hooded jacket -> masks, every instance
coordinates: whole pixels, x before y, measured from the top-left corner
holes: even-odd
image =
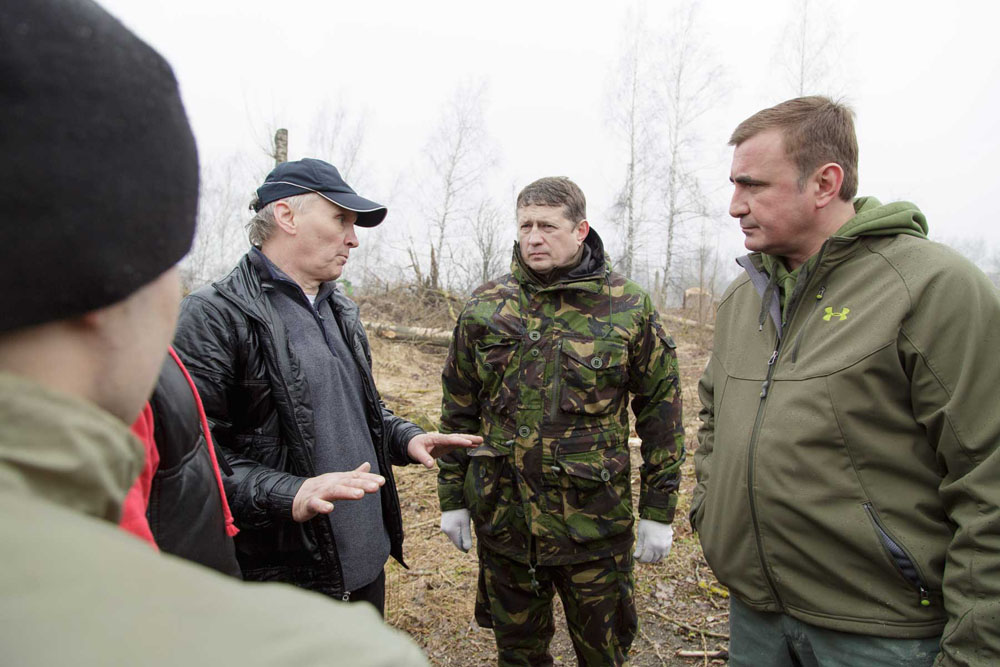
[[[520,562],[553,565],[586,562],[630,550],[633,522],[628,408],[630,395],[644,462],[640,475],[639,516],[664,523],[672,522],[684,450],[681,405],[675,344],[661,325],[648,295],[637,285],[609,269],[599,235],[590,230],[579,266],[543,279],[522,263],[515,243],[512,272],[477,289],[459,317],[443,374],[442,432],[480,433],[485,443],[474,451],[457,450],[439,459],[439,497],[442,511],[469,508],[481,545]]]
[[[857,214],[789,281],[779,281],[775,261],[755,253],[738,260],[747,272],[727,289],[718,308],[714,352],[698,388],[703,407],[691,516],[710,566],[732,593],[758,611],[780,611],[817,626],[845,632],[897,638],[931,637],[943,633],[939,664],[996,664],[1000,659],[1000,488],[1000,415],[996,398],[1000,380],[1000,295],[979,270],[947,247],[926,240],[924,216],[910,203],[883,205],[868,197],[855,202]]]
[[[16,376],[0,372],[0,563],[0,641],[5,665],[183,665],[213,667],[219,665],[362,665],[384,667],[427,664],[416,645],[384,624],[368,605],[346,605],[283,585],[250,585],[172,556],[161,554],[117,527],[123,497],[142,466],[142,447],[120,420],[82,400],[52,391]]]
[[[240,533],[236,537],[237,556],[245,579],[286,581],[336,597],[344,593],[342,572],[332,528],[326,514],[298,524],[291,517],[292,502],[304,479],[315,476],[313,411],[323,406],[313,406],[300,364],[289,344],[286,329],[264,291],[271,288],[260,258],[249,252],[227,277],[188,296],[183,300],[174,346],[196,384],[211,425],[213,439],[220,448],[234,474],[224,477],[227,496]],[[365,390],[366,414],[379,467],[387,483],[379,490],[386,530],[391,541],[391,555],[402,563],[403,530],[397,492],[390,465],[408,465],[408,440],[424,431],[385,408],[372,378],[370,350],[355,304],[337,289],[328,298],[360,371]]]

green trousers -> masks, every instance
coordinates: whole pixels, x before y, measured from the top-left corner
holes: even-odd
[[[631,552],[602,559],[572,565],[531,567],[481,548],[479,555],[480,573],[475,617],[479,625],[493,628],[497,644],[499,666],[543,666],[554,664],[548,649],[554,630],[552,604],[554,592],[558,592],[564,607],[568,627],[579,666],[609,666],[626,664],[629,649],[639,627],[634,602],[634,576]]]
[[[754,610],[734,597],[730,600],[730,667],[930,667],[939,651],[940,637],[917,639],[886,638],[833,631],[805,623],[785,614],[761,612]]]

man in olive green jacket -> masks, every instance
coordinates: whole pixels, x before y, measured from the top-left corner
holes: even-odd
[[[180,293],[177,261],[190,249],[199,194],[196,147],[169,64],[90,0],[34,0],[0,7],[0,128],[0,211],[0,259],[5,279],[0,298],[0,660],[4,665],[363,665],[385,667],[427,664],[416,645],[383,624],[373,608],[352,607],[282,585],[242,583],[198,565],[162,554],[118,527],[122,502],[143,464],[143,447],[128,428],[152,392],[176,324]],[[353,478],[344,481],[346,493],[358,492]]]
[[[926,219],[916,207],[903,201],[883,206],[872,198],[857,198],[857,147],[851,110],[822,97],[793,99],[746,119],[734,133],[732,216],[738,218],[751,254],[739,260],[746,273],[728,288],[719,306],[713,355],[699,387],[703,409],[691,517],[713,571],[731,589],[731,665],[1000,665],[1000,413],[995,402],[1000,381],[1000,295],[979,270],[948,248],[926,240]]]

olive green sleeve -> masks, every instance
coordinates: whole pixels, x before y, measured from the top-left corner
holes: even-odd
[[[692,492],[691,507],[689,515],[689,520],[693,529],[698,530],[697,520],[706,494],[709,477],[710,459],[714,445],[715,410],[714,401],[714,361],[710,360],[699,383],[698,389],[701,406],[699,417],[701,423],[698,433],[698,447],[693,454],[697,484]]]
[[[1000,664],[1000,441],[1000,411],[996,402],[1000,381],[1000,295],[984,275],[968,263],[957,263],[939,274],[918,295],[899,335],[899,351],[910,381],[914,419],[924,427],[944,474],[938,490],[948,517],[954,525],[954,535],[947,549],[942,586],[944,608],[948,617],[936,665]]]

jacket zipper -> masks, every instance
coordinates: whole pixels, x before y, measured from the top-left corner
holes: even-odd
[[[875,528],[883,547],[888,551],[895,566],[903,577],[917,592],[919,596],[919,604],[925,607],[930,606],[929,591],[920,573],[915,561],[906,549],[890,535],[877,514],[871,502],[865,502],[863,506],[868,514]]]
[[[766,400],[774,371],[776,361],[780,351],[783,338],[778,335],[773,352],[767,362],[768,366],[766,378],[762,385],[759,403],[748,451],[747,472],[748,493],[750,514],[761,568],[769,589],[779,606],[783,606],[774,581],[769,571],[764,555],[764,548],[757,511],[754,492],[755,476],[755,451],[757,447],[759,432]]]
[[[787,318],[783,319],[777,333],[777,339],[771,355],[767,362],[768,368],[766,376],[761,388],[760,399],[748,449],[747,476],[749,508],[759,560],[767,586],[780,608],[784,606],[766,561],[754,493],[755,477],[755,457],[765,405],[771,386],[776,366],[776,362],[781,351],[785,330],[793,319],[801,302],[801,296],[793,303],[789,304]],[[817,263],[818,267],[826,247],[825,243],[821,248]]]

